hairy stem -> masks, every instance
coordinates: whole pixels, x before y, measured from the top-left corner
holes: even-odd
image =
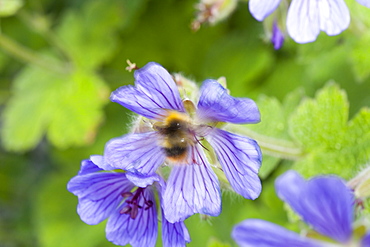
[[[228,125],[226,128],[237,133],[244,135],[256,140],[261,148],[265,153],[276,157],[288,159],[292,160],[296,160],[302,158],[304,154],[303,150],[294,143],[290,141],[286,140],[279,139],[267,136],[262,135],[251,130],[247,128],[234,125]]]

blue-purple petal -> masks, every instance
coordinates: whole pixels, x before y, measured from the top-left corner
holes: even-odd
[[[252,15],[256,20],[261,21],[263,20],[273,12],[278,6],[281,0],[250,0],[249,3],[249,9]]]
[[[80,172],[79,170],[78,175],[83,175],[96,172],[102,170],[101,168],[100,168],[90,160],[83,160],[81,163]]]
[[[337,35],[348,27],[350,20],[349,10],[343,0],[314,0],[310,1],[302,0],[293,0],[289,8],[287,18],[287,29],[290,36],[298,43],[306,43],[314,41],[319,34],[320,30],[324,31],[329,35]]]
[[[287,246],[302,247],[318,247],[322,246],[319,242],[303,237],[296,233],[288,230],[280,226],[263,220],[257,219],[250,219],[242,222],[235,226],[232,232],[232,237],[240,247],[283,247]]]
[[[117,168],[133,172],[138,172],[144,175],[153,174],[164,161],[166,157],[164,152],[158,144],[158,137],[156,132],[146,132],[148,133],[128,134],[122,137],[111,139],[106,145],[104,155],[105,160],[111,165]]]
[[[185,225],[182,221],[173,223],[168,222],[168,221],[165,217],[165,215],[162,207],[161,209],[162,215],[162,242],[164,247],[173,247],[171,246],[179,247],[184,246],[191,241],[190,236],[187,229]],[[163,194],[166,189],[166,182],[160,177],[159,176],[159,180],[156,186],[158,192],[158,196],[160,201],[160,204],[163,205]]]
[[[195,163],[191,164],[182,164],[174,166],[168,179],[167,185],[163,197],[163,207],[166,219],[172,223],[182,221],[188,217],[196,213],[206,214],[212,216],[218,216],[221,211],[221,198],[219,184],[217,177],[208,163],[202,149],[195,146],[191,150]]]
[[[126,175],[127,179],[135,185],[135,186],[144,188],[148,186],[154,184],[152,183],[157,182],[161,179],[160,178],[158,174],[154,174],[149,176],[127,172]]]
[[[354,198],[352,193],[342,180],[337,177],[329,176],[316,177],[308,181],[304,181],[299,174],[294,171],[288,171],[276,180],[276,190],[279,197],[290,205],[294,211],[300,215],[304,221],[311,225],[315,230],[340,242],[345,243],[351,238],[352,232],[353,212]]]
[[[280,29],[279,28],[276,22],[274,22],[273,25],[272,30],[272,34],[271,41],[273,45],[275,50],[277,50],[281,48],[284,42],[284,36]]]
[[[361,241],[361,247],[370,247],[370,232],[367,232]]]
[[[111,94],[111,100],[118,103],[132,111],[145,117],[153,119],[157,119],[164,115],[165,109],[170,110],[174,110],[183,112],[184,110],[183,104],[177,87],[171,75],[160,65],[154,62],[150,62],[142,68],[136,71],[134,75],[135,79],[135,86],[124,86],[119,88]]]
[[[157,215],[155,203],[150,208],[145,210],[144,207],[138,210],[138,213],[135,219],[131,219],[130,214],[123,214],[119,212],[128,205],[125,201],[117,210],[115,210],[108,220],[106,228],[106,233],[107,239],[117,245],[123,245],[130,244],[134,247],[140,247],[145,246],[150,247],[154,247],[156,242],[158,230],[157,227]],[[154,194],[151,187],[147,187],[144,191],[144,196],[140,196],[139,205],[144,205],[145,203],[144,198],[153,202],[155,202]]]
[[[370,8],[370,0],[357,0],[357,2],[366,7]]]
[[[104,160],[104,156],[100,155],[92,155],[91,157],[90,155],[90,160],[98,167],[103,170],[112,170],[116,169],[116,168],[107,163],[105,159]]]
[[[162,212],[162,242],[164,247],[185,247],[187,242],[188,244],[191,240],[188,231],[185,225],[182,221],[180,222],[172,223],[168,222],[164,216],[163,210]]]
[[[214,149],[225,174],[233,189],[242,196],[248,199],[256,199],[259,195],[261,191],[261,183],[258,174],[259,169],[261,164],[262,156],[260,149],[256,141],[252,139],[234,134],[215,128],[206,138]]]
[[[122,192],[130,191],[134,186],[131,182],[127,180],[124,173],[91,173],[89,174],[76,176],[69,181],[67,187],[70,192],[78,196],[79,202],[77,211],[83,221],[88,224],[98,224],[109,216],[117,207],[122,200],[123,199],[121,195]]]
[[[221,84],[214,80],[209,79],[203,82],[200,91],[200,95],[197,112],[197,117],[206,121],[222,122],[239,123],[256,123],[260,121],[260,113],[257,106],[254,101],[248,98],[235,98],[229,95],[227,91]]]

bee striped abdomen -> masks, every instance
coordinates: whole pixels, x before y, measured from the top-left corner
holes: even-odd
[[[188,147],[187,147],[173,146],[175,147],[168,148],[164,148],[165,153],[168,158],[173,158],[178,159],[179,157],[183,157],[187,152]]]

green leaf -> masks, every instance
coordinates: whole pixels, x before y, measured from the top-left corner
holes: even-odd
[[[258,174],[261,179],[266,179],[274,170],[278,165],[280,160],[280,158],[272,156],[265,154],[262,150],[263,157],[262,164]]]
[[[306,99],[298,108],[293,116],[291,117],[289,125],[291,134],[297,142],[302,144],[307,151],[316,150],[320,148],[336,149],[338,144],[338,139],[342,139],[347,122],[348,116],[348,109],[349,107],[345,92],[340,90],[339,87],[332,83],[330,83],[323,89],[318,92],[315,99]]]
[[[22,0],[0,0],[0,17],[5,17],[13,15],[20,9],[23,5],[24,4]]]
[[[288,132],[288,120],[291,114],[295,109],[301,100],[303,96],[303,90],[299,89],[293,91],[287,95],[282,103],[277,99],[273,97],[269,97],[264,95],[260,95],[256,101],[261,115],[261,122],[257,124],[248,124],[242,126],[247,128],[258,134],[266,136],[270,138],[274,138],[288,141],[292,140]]]
[[[257,124],[253,124],[243,125],[246,127],[257,133],[260,133],[267,136],[272,137],[285,139],[289,139],[287,132],[287,125],[286,121],[285,114],[282,104],[275,98],[262,95],[256,101],[261,114],[261,122]]]
[[[304,176],[308,177],[320,174],[336,174],[346,179],[351,178],[368,161],[370,154],[370,114],[369,109],[365,108],[360,111],[349,123],[348,121],[348,105],[346,93],[333,83],[329,83],[328,85],[319,91],[314,99],[306,99],[298,108],[290,120],[289,126],[291,135],[301,144],[307,154],[295,163],[294,168],[301,172]]]
[[[292,157],[297,158],[300,154],[301,151],[293,141],[288,132],[288,119],[299,103],[302,99],[303,91],[300,88],[287,95],[282,103],[275,98],[262,95],[256,101],[261,114],[261,122],[257,124],[235,125],[227,126],[231,131],[248,136],[253,139],[257,140],[262,150],[263,156],[262,165],[258,175],[263,179],[267,178],[270,174],[277,166],[281,158]]]
[[[89,1],[83,6],[81,10],[71,10],[66,13],[61,24],[57,29],[57,33],[64,45],[69,55],[77,66],[90,69],[96,68],[111,57],[116,48],[117,41],[116,36],[117,29],[122,25],[122,18],[125,17],[123,10],[122,1],[106,1],[100,0],[98,1]]]
[[[4,125],[1,131],[4,146],[9,150],[18,151],[23,151],[31,149],[36,146],[46,132],[51,142],[58,147],[63,148],[74,145],[84,145],[91,142],[94,138],[96,129],[103,117],[102,107],[107,102],[108,96],[108,90],[105,84],[96,74],[83,71],[76,71],[71,74],[57,74],[43,70],[37,67],[27,66],[14,81],[13,96],[8,103],[4,111]]]

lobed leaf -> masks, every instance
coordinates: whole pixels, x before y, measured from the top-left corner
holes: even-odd
[[[302,145],[307,154],[294,164],[294,168],[301,172],[304,176],[308,177],[320,174],[336,174],[346,179],[348,179],[355,175],[364,164],[370,160],[370,113],[368,108],[363,108],[352,120],[348,122],[348,103],[346,93],[333,83],[329,83],[328,85],[319,91],[314,99],[307,99],[299,106],[291,118],[289,124],[290,132],[293,138]]]
[[[51,142],[58,147],[63,148],[73,145],[82,145],[92,141],[97,127],[103,117],[102,107],[107,102],[108,96],[108,91],[106,85],[95,73],[82,71],[76,71],[71,74],[60,75],[31,66],[27,66],[19,75],[14,82],[14,94],[8,103],[4,111],[4,122],[1,131],[3,144],[6,149],[14,151],[25,151],[34,148],[46,133]]]

